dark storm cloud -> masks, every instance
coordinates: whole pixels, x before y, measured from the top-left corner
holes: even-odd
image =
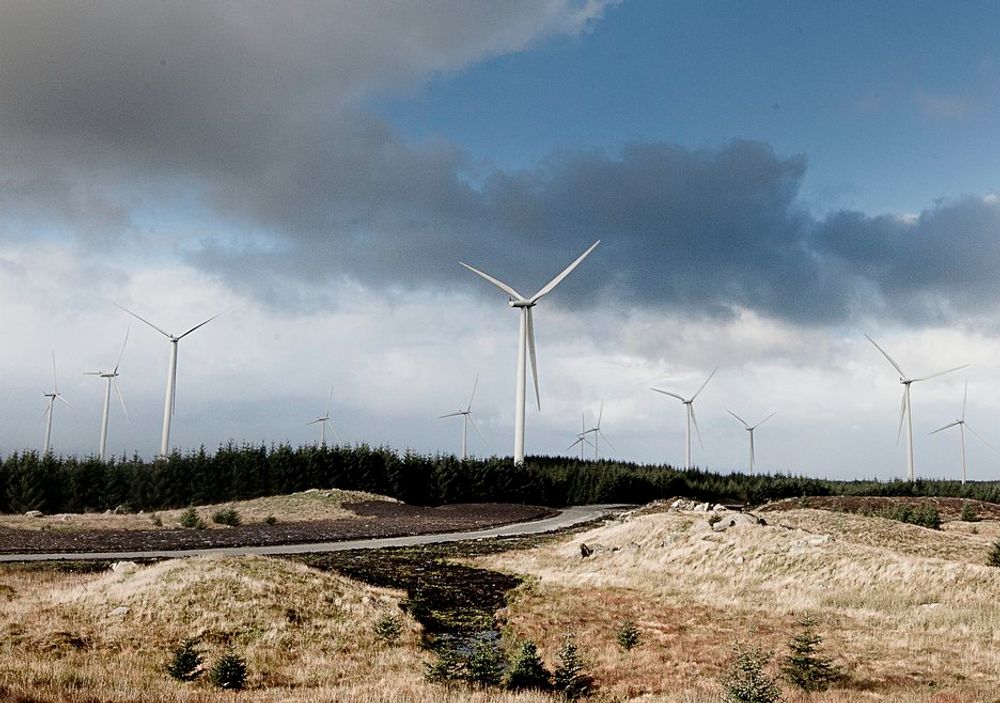
[[[578,32],[602,12],[600,2],[248,3],[170,2],[145,4],[0,2],[0,237],[21,239],[28,228],[70,230],[82,244],[137,237],[150,212],[170,211],[185,232],[161,234],[203,269],[276,305],[315,304],[326,282],[345,275],[371,287],[401,289],[430,287],[494,292],[456,264],[461,258],[531,294],[597,237],[605,241],[581,274],[566,280],[559,299],[573,305],[609,293],[625,303],[724,317],[740,307],[800,323],[825,323],[878,314],[917,323],[956,314],[987,312],[1000,303],[991,275],[1000,261],[1000,206],[977,198],[937,205],[911,221],[843,212],[819,219],[802,209],[797,198],[806,168],[804,157],[779,157],[766,144],[740,140],[717,149],[691,150],[663,144],[632,143],[617,153],[565,150],[524,171],[484,173],[454,146],[438,143],[413,144],[364,110],[364,99],[380,92],[412,89],[434,72],[451,71],[552,35]]]

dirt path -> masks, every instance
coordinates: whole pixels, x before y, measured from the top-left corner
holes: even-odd
[[[273,555],[327,552],[407,546],[497,537],[538,534],[568,527],[602,517],[624,507],[617,505],[572,506],[553,516],[535,520],[471,530],[388,537],[381,537],[287,544],[278,544],[125,551],[73,551],[34,553],[14,553],[0,554],[0,562],[48,561],[63,560],[122,560],[178,557],[217,554],[234,556],[243,555]]]

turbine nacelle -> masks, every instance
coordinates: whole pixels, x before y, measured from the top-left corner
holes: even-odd
[[[519,300],[509,299],[508,305],[513,308],[530,308],[535,306],[537,302],[529,300]]]

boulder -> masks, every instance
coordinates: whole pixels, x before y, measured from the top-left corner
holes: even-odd
[[[120,562],[115,562],[110,565],[110,570],[115,573],[128,573],[139,569],[138,564],[132,561],[118,561]]]
[[[708,512],[710,507],[709,503],[705,502],[697,505],[693,509],[694,511],[699,512]]]
[[[39,510],[29,510],[23,514],[28,517],[39,518],[44,516],[43,512]]]
[[[591,556],[594,552],[594,550],[584,543],[581,543],[580,546],[581,558],[587,558]]]
[[[729,512],[711,525],[714,532],[722,532],[731,528],[743,526],[755,526],[760,525],[759,519],[754,515],[747,513],[739,513]]]
[[[129,613],[129,607],[125,606],[120,606],[110,611],[109,616],[111,617],[122,618]]]

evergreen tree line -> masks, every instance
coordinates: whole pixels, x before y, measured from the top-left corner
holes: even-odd
[[[108,459],[42,456],[32,451],[11,454],[0,462],[0,512],[11,513],[37,509],[47,513],[98,511],[124,506],[131,510],[151,511],[296,492],[311,488],[335,488],[364,491],[391,496],[411,504],[430,505],[464,502],[511,502],[553,506],[596,503],[644,503],[654,499],[682,496],[705,501],[757,504],[770,500],[809,495],[949,496],[1000,502],[1000,482],[914,481],[839,481],[788,475],[719,474],[706,471],[612,461],[584,461],[563,457],[530,457],[521,467],[504,458],[459,460],[451,455],[422,455],[363,445],[334,447],[236,444],[230,443],[211,453],[201,449],[148,461],[137,456]]]

